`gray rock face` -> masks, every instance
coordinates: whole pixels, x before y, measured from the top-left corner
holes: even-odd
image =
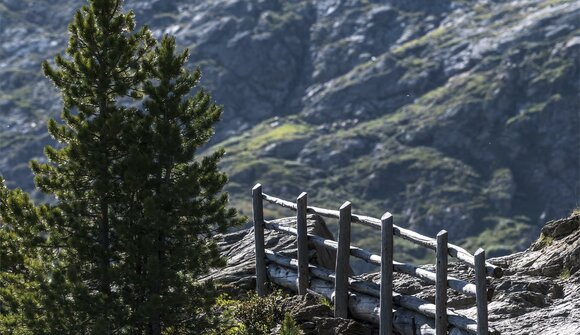
[[[220,238],[219,246],[221,255],[227,259],[227,266],[213,273],[202,279],[207,280],[212,279],[220,282],[238,290],[250,290],[255,289],[255,253],[254,234],[253,229],[247,229],[225,235]],[[296,258],[296,238],[277,233],[276,231],[265,230],[265,248],[289,256]],[[318,216],[309,215],[307,218],[308,232],[330,239],[335,239],[326,226],[323,219]],[[320,248],[316,248],[310,260],[311,264],[317,264],[326,267],[334,267],[335,256],[327,250]],[[295,218],[282,218],[274,222],[285,225],[295,226]]]
[[[526,251],[503,257],[490,259],[490,261],[504,269],[504,275],[501,279],[492,278],[488,279],[495,292],[492,301],[488,304],[490,325],[505,335],[545,334],[566,335],[580,334],[580,240],[580,213],[568,218],[550,222],[544,226],[541,237]],[[307,333],[361,334],[373,334],[373,327],[352,321],[333,319],[328,307],[320,305],[320,300],[309,296],[288,298],[284,303],[285,309],[293,315]],[[220,245],[223,255],[228,257],[228,266],[209,275],[215,280],[228,283],[247,290],[254,289],[253,272],[254,258],[253,233],[250,229],[226,235]],[[431,302],[435,299],[434,287],[407,275],[395,273],[394,290],[402,294],[413,295]],[[449,289],[448,307],[471,318],[476,319],[475,299],[463,296]],[[295,238],[285,237],[274,232],[269,232],[266,238],[266,247],[295,258]],[[473,278],[473,270],[462,264],[452,263],[449,269],[449,275],[464,279]],[[310,226],[325,230],[325,223],[317,217],[309,216]],[[326,253],[317,264],[328,268],[334,268]],[[380,278],[378,272],[359,276],[364,279],[379,282]],[[296,222],[294,217],[279,220],[282,224],[292,225]],[[432,271],[435,266],[425,266]]]
[[[545,220],[564,216],[577,205],[580,186],[580,137],[577,93],[580,89],[580,3],[568,0],[454,1],[302,0],[187,0],[126,0],[124,7],[135,10],[138,24],[149,24],[157,36],[168,33],[176,36],[180,47],[191,48],[190,66],[199,65],[203,72],[202,82],[225,111],[212,145],[224,145],[229,153],[223,166],[232,176],[231,190],[236,205],[248,208],[246,192],[258,181],[288,199],[307,189],[317,205],[330,207],[349,199],[377,217],[386,210],[396,214],[400,224],[434,236],[441,228],[453,232],[453,237],[472,244],[481,232],[499,238],[484,241],[501,255],[528,244]],[[60,104],[57,93],[40,73],[40,62],[62,52],[66,43],[66,26],[80,3],[70,0],[46,1],[21,0],[0,3],[0,109],[0,172],[11,185],[35,192],[27,161],[42,156],[42,146],[53,142],[45,133],[46,118],[58,115]],[[276,116],[277,124],[301,124],[291,138],[279,128],[264,129]]]

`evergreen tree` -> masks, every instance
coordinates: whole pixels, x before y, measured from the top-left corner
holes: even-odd
[[[147,27],[135,32],[134,13],[122,13],[120,0],[92,0],[76,14],[69,28],[71,35],[65,56],[56,56],[54,67],[45,62],[42,69],[61,92],[64,104],[61,122],[49,120],[49,132],[61,145],[57,148],[46,146],[47,163],[31,162],[37,186],[44,192],[57,198],[57,205],[37,207],[37,221],[46,226],[50,236],[47,248],[58,261],[47,275],[38,304],[42,308],[51,310],[53,322],[43,333],[78,334],[195,334],[212,325],[208,306],[213,302],[211,284],[198,284],[196,279],[212,267],[222,265],[212,236],[239,222],[234,209],[227,209],[228,197],[221,191],[228,178],[217,167],[223,150],[197,158],[197,149],[208,142],[222,111],[202,89],[190,97],[200,78],[200,71],[189,72],[184,69],[188,51],[176,55],[174,39],[167,37],[154,49],[156,43]]]
[[[34,334],[34,332],[42,322],[38,312],[35,308],[40,304],[40,298],[37,293],[44,278],[40,275],[42,271],[42,248],[38,247],[43,245],[42,228],[37,210],[26,194],[20,190],[10,191],[4,184],[4,180],[0,177],[0,334]]]
[[[124,326],[129,310],[123,303],[119,291],[119,257],[124,252],[116,234],[118,227],[122,225],[127,199],[120,186],[123,163],[128,152],[130,127],[138,115],[136,109],[121,103],[124,98],[139,99],[141,86],[146,76],[143,66],[155,42],[147,28],[134,32],[135,22],[133,13],[121,13],[121,0],[90,0],[88,5],[78,11],[69,27],[70,37],[66,57],[58,55],[55,60],[56,69],[44,61],[43,70],[61,92],[63,100],[62,124],[50,119],[48,126],[49,132],[61,144],[62,148],[46,147],[44,152],[50,163],[31,162],[36,184],[45,193],[53,194],[59,201],[58,207],[63,212],[64,220],[53,223],[52,238],[60,243],[66,250],[62,256],[67,268],[65,273],[73,288],[71,294],[79,318],[75,333],[112,334]]]
[[[19,189],[10,190],[4,185],[4,181],[0,176],[0,334],[36,335],[47,334],[72,333],[70,330],[75,328],[74,320],[77,313],[69,301],[66,293],[70,291],[63,276],[59,262],[60,249],[50,237],[50,227],[47,222],[56,222],[62,219],[61,212],[56,208],[46,205],[36,206],[25,192]]]
[[[217,164],[223,154],[223,149],[196,160],[197,149],[207,143],[213,133],[213,126],[221,116],[222,108],[212,103],[211,98],[204,90],[200,90],[191,98],[190,93],[199,83],[200,71],[189,72],[184,68],[189,52],[175,53],[175,39],[165,36],[155,51],[155,56],[147,69],[151,76],[144,86],[145,97],[143,116],[135,130],[134,138],[139,142],[128,155],[125,179],[125,193],[134,195],[136,203],[131,221],[134,225],[122,240],[136,242],[128,248],[137,251],[128,256],[136,271],[127,273],[126,283],[140,282],[140,286],[130,286],[147,295],[141,297],[136,292],[130,296],[138,297],[144,301],[134,301],[138,319],[147,320],[147,334],[161,334],[163,330],[178,334],[198,334],[211,325],[210,310],[214,300],[209,286],[196,284],[196,278],[208,272],[209,268],[222,265],[213,237],[216,232],[223,232],[230,226],[239,222],[234,209],[227,209],[228,196],[221,191],[227,180],[225,174],[219,172]]]

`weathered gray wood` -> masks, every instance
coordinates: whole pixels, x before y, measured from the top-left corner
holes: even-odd
[[[404,228],[394,225],[394,235],[400,237],[413,243],[429,249],[436,250],[436,240],[434,239]],[[448,251],[449,255],[456,258],[465,263],[473,268],[475,265],[474,260],[474,256],[464,249],[454,244],[448,244]],[[358,223],[377,229],[381,230],[381,221],[376,218],[355,214],[352,214],[351,222]],[[297,210],[296,204],[288,201],[265,194],[263,194],[264,200],[282,207]],[[335,210],[331,210],[310,206],[307,209],[308,213],[321,215],[325,217],[338,218],[340,213]],[[486,261],[486,269],[487,275],[497,278],[501,278],[504,274],[502,269]]]
[[[348,279],[350,288],[358,292],[363,293],[378,298],[380,297],[380,287],[378,284],[368,281],[356,280],[349,277]],[[290,269],[297,270],[298,264],[297,260],[278,254],[266,249],[266,259],[271,262]],[[332,282],[334,283],[335,279],[335,274],[330,270],[310,264],[308,269],[313,277]]]
[[[347,201],[340,207],[338,240],[336,261],[335,274],[334,311],[334,316],[340,318],[348,318],[348,277],[350,266],[350,237],[351,215],[351,203]]]
[[[382,225],[381,234],[381,273],[380,296],[380,323],[379,325],[380,335],[393,335],[393,255],[394,251],[393,244],[393,216],[388,212],[383,215],[381,221]]]
[[[355,318],[375,324],[379,324],[379,308],[380,302],[378,298],[380,295],[380,289],[377,284],[364,281],[350,280],[350,286],[353,291],[361,292],[360,294],[351,294],[349,301],[349,309],[351,313]],[[276,255],[275,260],[288,264],[292,264],[291,269],[285,266],[280,266],[273,264],[267,267],[270,280],[276,284],[289,289],[296,291],[296,287],[295,282],[297,278],[297,274],[296,270],[297,264],[297,260],[282,260],[287,257],[269,252],[267,256],[269,260],[272,255]],[[434,320],[435,316],[435,305],[428,302],[417,297],[393,293],[393,298],[395,306],[402,307],[423,316]],[[333,294],[333,285],[328,283],[332,282],[333,275],[328,269],[318,268],[318,272],[312,269],[317,267],[311,265],[311,273],[314,278],[311,281],[311,289],[331,299]],[[468,318],[453,311],[447,310],[449,324],[470,334],[477,334],[477,325],[475,321]],[[494,335],[499,335],[498,331],[490,328],[490,333]],[[397,324],[397,319],[395,316],[395,329]],[[324,275],[319,277],[319,273]],[[364,293],[358,289],[366,291]]]
[[[486,297],[486,282],[485,259],[485,251],[479,247],[475,254],[475,280],[476,286],[477,324],[477,335],[488,335],[488,313]]]
[[[308,237],[306,212],[307,204],[307,193],[302,192],[297,199],[297,247],[298,269],[298,293],[304,296],[307,292],[309,280],[308,253]]]
[[[263,201],[261,184],[256,184],[252,190],[252,196],[254,228],[256,263],[256,292],[258,296],[265,296],[266,267],[265,258],[264,235]]]
[[[428,283],[432,284],[436,283],[436,273],[421,268],[415,265],[393,261],[394,272],[404,273],[423,280]],[[452,289],[458,292],[472,297],[476,297],[476,290],[475,285],[467,282],[463,280],[452,277],[448,277],[448,286]],[[350,252],[352,256],[362,259],[370,264],[381,265],[381,257],[368,251],[352,245]],[[326,239],[309,233],[308,237],[311,242],[316,245],[333,250],[337,250],[337,242],[332,240]],[[297,230],[287,226],[266,222],[265,227],[268,229],[275,230],[290,235],[297,235]],[[491,301],[494,292],[492,288],[489,288],[487,294],[488,301]]]
[[[436,312],[435,327],[438,335],[447,334],[447,279],[448,271],[447,267],[448,263],[448,254],[447,249],[448,239],[448,235],[447,231],[443,230],[437,234],[436,267],[436,294],[435,298]]]

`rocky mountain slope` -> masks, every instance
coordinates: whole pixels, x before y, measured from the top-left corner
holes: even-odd
[[[551,334],[556,335],[580,335],[580,212],[567,218],[550,222],[543,227],[539,238],[525,251],[488,260],[503,268],[503,278],[487,278],[495,293],[488,305],[490,326],[503,335]],[[228,259],[228,264],[224,269],[216,270],[207,277],[221,283],[222,289],[231,293],[255,289],[254,264],[255,260],[253,231],[249,229],[223,236],[220,243],[221,254]],[[305,334],[317,334],[368,335],[375,334],[376,325],[341,319],[334,319],[332,310],[317,298],[308,295],[304,297],[293,296],[280,303],[300,324]],[[399,293],[414,296],[433,303],[435,299],[435,287],[408,275],[395,273],[394,290]],[[266,236],[266,248],[296,258],[295,239],[269,230]],[[448,306],[457,313],[476,319],[475,299],[461,295],[453,291],[448,291]],[[398,334],[432,334],[433,324],[420,318],[415,318],[412,325],[404,322],[410,320],[395,317],[395,328]],[[473,277],[473,271],[463,264],[451,263],[449,270],[450,275],[467,280]],[[326,268],[332,268],[332,257],[317,250],[310,262]],[[324,221],[312,215],[309,220],[310,229],[325,227]],[[355,277],[380,282],[380,273],[370,273]],[[295,225],[295,218],[286,218],[279,222],[285,225]],[[456,328],[452,334],[465,334]],[[434,270],[434,265],[426,265],[427,269]],[[396,314],[401,312],[398,307]]]
[[[353,202],[355,210],[379,217],[386,210],[393,212],[398,223],[429,235],[446,228],[452,240],[469,248],[484,245],[493,256],[524,248],[545,220],[564,216],[580,203],[580,2],[571,0],[454,1],[300,0],[227,0],[199,1],[127,0],[124,7],[135,10],[139,24],[149,24],[158,36],[165,33],[176,35],[180,46],[191,48],[191,64],[202,67],[204,84],[225,107],[224,119],[218,128],[213,144],[226,146],[228,153],[223,165],[232,178],[229,188],[235,204],[249,215],[249,189],[259,180],[269,193],[291,199],[306,190],[315,205],[338,207],[345,199]],[[50,141],[45,130],[45,119],[58,115],[60,102],[55,91],[40,73],[40,62],[62,52],[66,43],[66,26],[80,2],[69,0],[3,0],[0,4],[0,171],[12,185],[35,192],[26,161],[42,155],[42,147]],[[375,239],[358,230],[359,244],[372,245]]]

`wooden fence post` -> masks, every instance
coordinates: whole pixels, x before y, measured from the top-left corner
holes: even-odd
[[[393,242],[393,216],[387,212],[381,217],[381,271],[380,294],[380,322],[379,326],[380,330],[380,335],[393,335],[393,299],[392,295],[393,287],[393,255],[394,251]]]
[[[307,213],[307,193],[303,192],[297,197],[297,248],[298,270],[298,293],[301,295],[306,295],[309,284],[309,271],[308,248]]]
[[[258,183],[252,188],[252,196],[254,228],[255,242],[255,253],[256,258],[255,262],[256,268],[256,292],[258,296],[265,296],[266,267],[265,258],[264,233],[263,202],[262,193],[262,185]]]
[[[487,299],[486,276],[486,263],[485,252],[481,247],[474,253],[475,273],[476,294],[477,314],[477,331],[478,335],[488,335],[488,318]]]
[[[339,214],[339,222],[338,243],[336,259],[335,274],[334,308],[334,317],[344,318],[348,318],[348,298],[349,300],[348,289],[349,261],[350,253],[350,239],[351,217],[351,203],[347,201],[340,207]]]
[[[447,334],[447,328],[448,324],[447,315],[447,298],[448,252],[448,235],[447,231],[443,230],[437,234],[437,239],[436,256],[437,260],[436,267],[436,294],[435,298],[436,312],[436,334],[440,335]]]

